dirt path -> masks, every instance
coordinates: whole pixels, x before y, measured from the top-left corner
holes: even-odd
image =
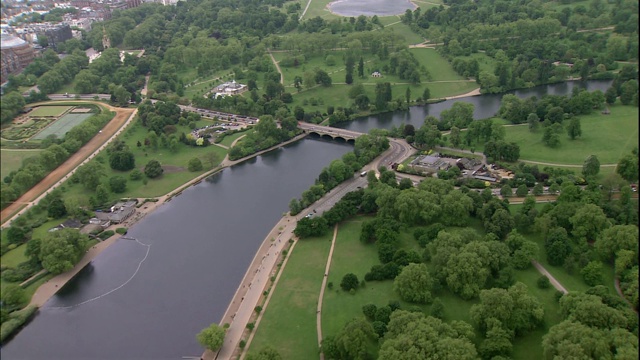
[[[122,129],[125,124],[132,120],[138,109],[120,108],[113,107],[99,102],[91,101],[73,101],[77,102],[91,103],[103,106],[109,110],[116,113],[113,119],[97,134],[62,164],[55,169],[42,180],[30,189],[10,205],[0,212],[0,222],[4,228],[8,224],[7,220],[16,216],[16,213],[21,214],[31,206],[36,203],[39,196],[59,185],[60,181],[66,178],[65,176],[75,169],[87,159],[91,156],[95,156],[100,149]],[[56,101],[33,104],[32,106],[48,104],[56,104]],[[24,204],[28,204],[27,207],[18,212]]]
[[[280,75],[280,82],[283,86],[284,84],[284,76],[282,72],[278,63],[272,54],[271,51],[268,51],[270,57],[272,61]]]
[[[616,291],[620,297],[621,298],[629,305],[631,309],[638,313],[638,312],[634,307],[632,303],[625,297],[620,287],[620,282],[618,278],[616,277],[614,280],[614,286],[616,290]]]
[[[316,318],[317,332],[318,346],[320,349],[323,338],[322,333],[322,308],[324,292],[326,287],[328,276],[330,270],[332,257],[333,253],[338,232],[338,225],[336,224],[334,228],[334,232],[330,249],[328,256],[323,279],[319,295],[317,309],[317,320]],[[324,360],[324,354],[320,352],[320,360]]]
[[[561,283],[552,276],[541,264],[534,260],[531,261],[534,266],[541,274],[546,276],[549,280],[552,285],[559,291],[563,292],[565,294],[569,292],[563,287]]]
[[[310,5],[313,0],[308,0],[307,4],[304,10],[299,18],[299,21],[302,20],[302,19],[305,15]]]
[[[584,165],[580,164],[564,164],[552,163],[542,162],[527,160],[520,159],[517,161],[533,164],[549,166],[560,167],[581,167]],[[602,164],[599,166],[604,167],[615,167],[618,165],[616,164]]]

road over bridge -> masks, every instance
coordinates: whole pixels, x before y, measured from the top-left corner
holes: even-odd
[[[355,141],[355,139],[364,134],[362,133],[349,130],[314,124],[299,122],[298,127],[308,134],[314,133],[322,137],[325,136],[331,137],[333,139],[341,138],[347,141]]]

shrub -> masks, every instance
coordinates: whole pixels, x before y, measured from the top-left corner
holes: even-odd
[[[349,291],[358,287],[359,283],[359,281],[356,275],[352,273],[345,274],[340,284],[340,287],[345,291]]]
[[[261,312],[262,308],[261,306],[256,306],[254,309],[255,312],[259,314]]]
[[[129,176],[131,180],[136,181],[142,179],[143,175],[143,173],[139,170],[138,169],[134,169],[130,174]]]
[[[194,158],[192,158],[188,163],[188,170],[192,172],[200,171],[203,169],[203,165],[200,159],[196,157]]]
[[[120,227],[115,230],[118,234],[122,235],[126,234],[128,229],[125,227]]]
[[[537,286],[542,289],[546,289],[550,287],[550,285],[551,285],[548,277],[543,275],[544,276],[539,277],[537,281]]]
[[[2,323],[0,330],[0,343],[2,343],[15,331],[24,325],[33,315],[38,308],[34,306],[30,306],[20,311],[17,311],[9,315],[9,320]]]
[[[112,230],[108,230],[99,234],[98,237],[103,240],[105,240],[109,238],[110,237],[116,233]]]

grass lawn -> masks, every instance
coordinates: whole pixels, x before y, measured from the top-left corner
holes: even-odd
[[[246,135],[247,133],[247,131],[241,131],[243,132],[238,132],[224,137],[224,139],[219,143],[222,145],[224,145],[230,147],[233,142],[234,141],[240,137]]]
[[[301,240],[296,244],[266,309],[249,349],[249,353],[256,353],[267,345],[277,348],[283,359],[312,359],[318,356],[316,325],[316,310],[319,293],[333,232],[331,231],[326,236]]]
[[[465,80],[465,78],[456,73],[450,63],[438,53],[435,49],[421,48],[408,49],[422,65],[424,65],[432,76],[432,81],[455,80]]]
[[[543,265],[548,272],[552,275],[569,291],[586,291],[590,286],[586,284],[578,270],[576,270],[572,273],[567,272],[565,268],[561,266],[553,266],[548,263],[544,246],[544,238],[539,234],[523,234],[527,239],[536,242],[539,248],[539,253],[536,259],[539,263]],[[604,264],[602,275],[603,285],[609,288],[610,293],[615,294],[615,289],[613,281],[614,271],[612,266],[608,264]]]
[[[393,33],[403,36],[407,44],[417,44],[421,43],[426,40],[421,36],[412,31],[408,25],[401,22],[395,22],[400,20],[396,18],[396,20],[391,23],[391,25],[386,26],[387,31],[391,31]],[[392,16],[387,18],[393,18]]]
[[[195,76],[195,69],[194,74],[184,75],[185,80],[192,79],[188,81],[182,81],[189,87],[185,87],[184,96],[189,99],[192,99],[194,95],[203,95],[214,87],[223,83],[227,81],[233,80],[233,71],[229,70],[224,70],[213,74],[204,78],[192,78],[192,76]],[[238,82],[243,83],[239,79]]]
[[[309,6],[302,20],[307,20],[319,16],[325,19],[330,19],[341,18],[340,16],[332,14],[325,7],[334,0],[300,0],[301,8],[301,15],[304,10],[308,2],[310,2]]]
[[[4,268],[5,267],[15,268],[19,264],[28,260],[27,256],[24,253],[26,248],[26,244],[22,244],[14,249],[9,251],[0,257],[0,262]]]
[[[70,106],[39,106],[27,114],[32,117],[49,116],[59,116],[72,107]]]
[[[135,156],[136,168],[142,171],[146,163],[151,160],[157,160],[164,166],[170,166],[171,170],[155,179],[149,179],[146,186],[142,180],[134,181],[129,179],[129,172],[124,172],[113,170],[108,166],[108,156],[106,152],[102,152],[97,156],[95,161],[102,161],[105,172],[102,183],[108,183],[108,179],[117,175],[125,177],[128,181],[127,188],[124,193],[110,195],[113,200],[125,197],[137,197],[142,198],[162,196],[177,188],[192,179],[211,169],[211,165],[209,161],[209,155],[214,157],[214,168],[225,158],[226,150],[220,147],[213,145],[205,147],[192,147],[179,143],[178,152],[174,153],[165,148],[159,148],[155,150],[145,146],[137,147],[137,141],[143,143],[148,130],[136,122],[117,138],[126,143]],[[67,181],[64,185],[66,195],[78,199],[81,204],[86,203],[93,192],[86,189],[80,184],[73,184]],[[195,157],[199,157],[203,163],[204,170],[196,172],[187,171],[189,160]],[[176,125],[178,132],[191,132],[186,126]],[[203,124],[212,122],[204,120]]]
[[[585,159],[592,154],[597,156],[601,164],[615,164],[624,155],[631,152],[633,148],[638,146],[638,108],[631,106],[617,105],[610,107],[611,115],[602,115],[599,111],[593,114],[580,117],[581,121],[582,137],[572,141],[568,137],[566,133],[561,135],[561,145],[557,148],[553,149],[543,145],[542,140],[543,130],[541,129],[534,133],[529,132],[527,125],[506,127],[506,142],[516,142],[520,147],[520,159],[551,163],[576,165],[581,167]],[[478,151],[483,151],[480,147]],[[481,143],[477,146],[482,147]]]
[[[58,91],[57,89],[57,93],[62,94],[68,93],[69,94],[75,94],[76,92],[76,83],[74,78],[70,83],[63,85]]]
[[[494,73],[496,62],[495,60],[484,53],[474,53],[469,56],[462,56],[457,58],[468,60],[475,58],[478,62],[480,71],[486,71],[492,73]]]
[[[0,149],[0,176],[3,180],[11,171],[17,171],[21,166],[24,159],[29,157],[36,156],[43,150],[39,149],[27,150],[22,150]]]

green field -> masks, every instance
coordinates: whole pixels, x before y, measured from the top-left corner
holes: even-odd
[[[283,359],[308,359],[317,358],[318,352],[316,326],[316,308],[321,284],[333,233],[331,230],[326,236],[301,240],[296,243],[282,275],[266,309],[249,348],[249,353],[255,353],[266,346],[276,347]]]
[[[148,130],[136,122],[122,134],[118,138],[126,143],[135,156],[136,168],[142,171],[146,163],[153,159],[158,160],[162,165],[171,167],[170,171],[166,170],[163,175],[155,179],[149,179],[146,185],[141,180],[135,181],[129,180],[129,172],[122,172],[111,169],[108,164],[108,155],[103,151],[97,157],[97,161],[102,161],[106,176],[102,178],[105,184],[110,177],[118,175],[128,179],[126,192],[119,194],[110,194],[114,200],[124,197],[156,197],[164,195],[211,169],[208,158],[208,154],[215,154],[215,167],[223,160],[226,154],[226,149],[213,145],[205,147],[191,147],[180,143],[176,153],[172,153],[167,149],[160,147],[156,150],[146,146],[137,147],[137,141],[144,142]],[[68,196],[76,198],[82,203],[86,202],[93,192],[86,189],[81,185],[68,182],[63,185]],[[198,172],[191,172],[187,170],[189,160],[195,157],[199,157],[203,163],[203,170]],[[191,130],[185,126],[176,125],[179,130],[187,133]],[[203,120],[203,125],[211,121]]]
[[[28,113],[28,116],[33,117],[56,117],[61,115],[65,112],[69,110],[72,106],[39,106]]]
[[[71,114],[70,113],[63,116],[59,119],[52,123],[33,137],[33,139],[38,140],[42,140],[46,138],[50,135],[56,135],[56,137],[60,139],[64,137],[67,132],[77,125],[81,124],[83,122],[87,119],[94,115],[93,113]]]
[[[27,150],[22,150],[0,149],[0,176],[3,180],[11,171],[17,171],[21,166],[24,159],[29,157],[36,156],[43,150],[39,149]]]
[[[407,44],[418,44],[423,42],[426,40],[421,36],[413,32],[409,26],[401,22],[398,22],[398,18],[394,18],[397,20],[384,27],[385,29],[399,35],[403,36]],[[385,17],[392,19],[395,17]]]
[[[446,59],[441,56],[435,49],[423,48],[414,48],[409,50],[416,58],[420,63],[420,64],[425,66],[432,76],[432,81],[461,80],[465,80],[465,78],[456,73],[453,68]]]
[[[602,165],[607,164],[616,164],[623,155],[630,153],[633,148],[638,146],[638,108],[631,106],[615,105],[610,107],[611,115],[604,115],[598,112],[580,117],[581,122],[582,136],[573,141],[564,133],[560,135],[561,141],[560,146],[556,148],[547,147],[542,142],[543,129],[530,133],[526,124],[506,127],[506,141],[517,143],[520,147],[520,160],[528,160],[540,162],[573,165],[581,167],[585,159],[591,155],[596,155]],[[483,151],[482,143],[476,146],[476,151]],[[601,167],[601,172],[606,168]]]

